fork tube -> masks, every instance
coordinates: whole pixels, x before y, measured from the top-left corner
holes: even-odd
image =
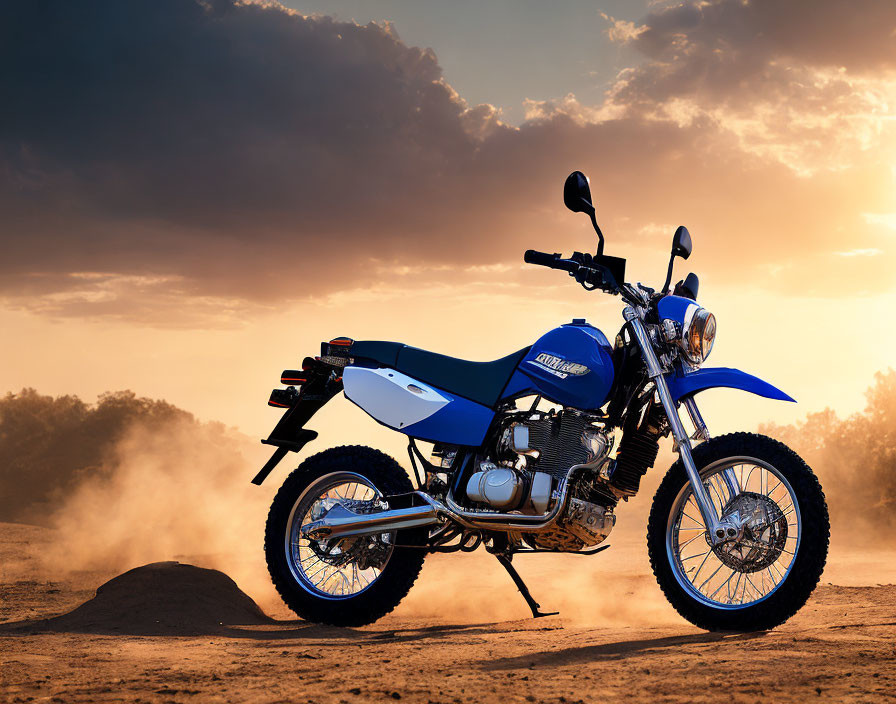
[[[678,414],[678,410],[666,383],[661,366],[638,313],[633,307],[626,307],[623,313],[625,318],[629,323],[640,348],[647,367],[648,375],[654,383],[662,405],[665,411],[695,498],[708,531],[714,542],[720,529],[719,519],[714,506],[704,486],[691,454],[690,440]]]
[[[693,396],[687,396],[682,400],[695,428],[695,434],[692,438],[706,441],[710,439],[709,431],[695,402]]]
[[[710,437],[709,431],[692,395],[684,397],[683,402],[688,413],[695,428],[695,434],[692,438],[704,441],[708,441]],[[725,482],[731,499],[740,494],[741,490],[739,481],[733,468],[728,468],[723,471],[723,477]]]

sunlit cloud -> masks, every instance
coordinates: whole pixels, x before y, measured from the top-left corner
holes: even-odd
[[[843,257],[870,257],[879,255],[883,253],[883,250],[875,248],[861,248],[845,251],[834,252],[835,255]]]
[[[896,100],[896,56],[892,51],[893,4],[877,0],[861,0],[849,8],[832,0],[819,0],[812,5],[813,22],[806,24],[801,5],[791,3],[745,2],[738,0],[709,0],[697,2],[687,1],[658,7],[637,25],[610,20],[609,39],[641,51],[648,60],[640,66],[621,71],[607,101],[637,113],[686,125],[703,120],[734,136],[745,153],[782,163],[804,178],[820,171],[841,171],[856,164],[862,153],[879,145],[892,130]]]
[[[252,316],[274,308],[249,302],[239,297],[212,296],[196,292],[188,280],[180,276],[142,276],[100,272],[74,272],[54,282],[44,275],[22,275],[19,291],[0,294],[0,307],[15,311],[21,310],[53,318],[100,318],[151,327],[191,329],[202,328],[230,328],[245,325]]]
[[[896,230],[896,213],[863,213],[862,216],[865,221],[869,224]]]
[[[622,43],[630,42],[638,38],[643,32],[647,30],[647,27],[628,20],[620,20],[613,17],[604,12],[600,12],[600,16],[610,24],[606,32],[611,41]]]
[[[668,240],[675,229],[675,226],[668,224],[659,224],[651,222],[641,226],[638,230],[638,234],[645,239],[661,239]]]

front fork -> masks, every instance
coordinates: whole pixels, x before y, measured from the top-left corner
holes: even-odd
[[[663,370],[651,343],[638,311],[631,307],[625,307],[623,316],[630,324],[633,333],[642,353],[650,379],[654,382],[656,390],[669,422],[672,434],[709,536],[714,546],[738,534],[736,526],[725,518],[718,515],[693,459],[690,439],[679,416],[678,407],[672,397],[665,379]],[[695,437],[705,440],[709,438],[706,426],[692,397],[684,399],[684,404],[696,429]],[[724,475],[727,487],[733,497],[740,492],[739,484],[733,470],[728,469]]]

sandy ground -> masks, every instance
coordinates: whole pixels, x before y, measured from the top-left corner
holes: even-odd
[[[0,701],[103,702],[352,702],[369,701],[452,702],[753,701],[891,701],[896,699],[896,585],[896,553],[884,552],[858,557],[846,551],[832,556],[831,564],[812,600],[794,619],[773,632],[747,635],[707,634],[683,622],[664,602],[644,567],[641,548],[623,542],[608,558],[554,557],[538,566],[521,562],[520,568],[545,608],[560,607],[562,615],[536,620],[525,618],[526,609],[507,578],[488,555],[440,556],[429,562],[408,601],[379,623],[360,629],[331,629],[289,620],[288,612],[274,601],[258,600],[273,618],[263,615],[225,574],[170,563],[126,574],[96,592],[114,574],[49,570],[38,558],[53,534],[35,527],[0,524]],[[585,559],[587,578],[566,577]]]

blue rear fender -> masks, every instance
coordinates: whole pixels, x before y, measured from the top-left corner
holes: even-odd
[[[795,399],[774,386],[754,376],[737,369],[727,368],[704,368],[682,375],[668,373],[665,377],[674,401],[707,389],[720,387],[739,389],[764,397],[777,400],[796,402]]]

